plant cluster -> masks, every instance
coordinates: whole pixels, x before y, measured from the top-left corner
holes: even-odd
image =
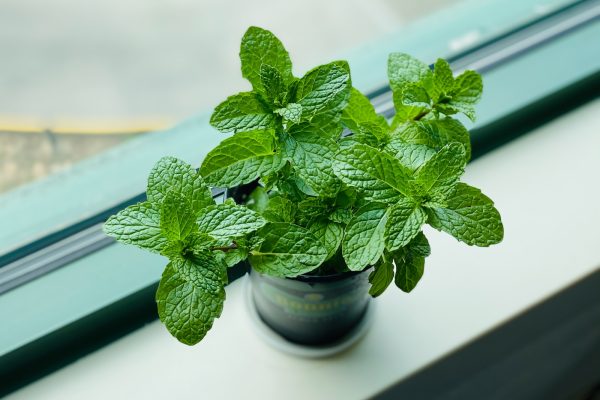
[[[217,106],[209,122],[220,131],[233,134],[208,153],[198,171],[182,161],[169,157],[161,159],[148,176],[147,201],[124,209],[105,223],[105,232],[120,241],[151,250],[170,258],[156,293],[159,316],[170,332],[183,343],[194,344],[201,340],[222,311],[228,267],[245,260],[259,273],[288,278],[304,274],[325,274],[372,269],[369,276],[371,295],[378,296],[393,282],[406,293],[414,289],[423,274],[425,260],[431,249],[422,229],[426,223],[470,245],[489,246],[503,240],[503,225],[493,202],[478,189],[459,181],[471,154],[469,132],[454,115],[461,113],[474,120],[474,107],[482,92],[481,76],[470,70],[455,77],[446,61],[440,59],[431,67],[404,53],[394,53],[389,56],[388,73],[396,114],[390,122],[376,113],[368,98],[352,86],[349,64],[340,60],[316,67],[300,78],[293,76],[291,59],[280,41],[269,31],[251,26],[242,39],[240,54],[242,75],[252,84],[252,90],[235,94]],[[214,203],[208,187],[230,188],[255,182],[259,183],[242,205],[229,199],[221,204]]]

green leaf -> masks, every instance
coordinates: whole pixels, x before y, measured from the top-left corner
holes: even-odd
[[[327,251],[327,255],[326,260],[329,259],[335,255],[341,243],[343,235],[343,229],[341,225],[337,223],[321,219],[317,219],[308,226],[309,231],[318,239],[319,239]]]
[[[424,269],[425,258],[421,256],[416,255],[409,251],[400,251],[399,253],[394,255],[394,261],[396,265],[395,283],[398,288],[407,293],[413,290],[423,275]]]
[[[173,157],[162,157],[155,165],[148,176],[147,195],[148,201],[158,204],[162,203],[168,191],[177,193],[190,202],[194,212],[198,212],[201,209],[214,203],[211,192],[198,172],[188,164],[183,161]]]
[[[243,236],[255,231],[265,225],[266,221],[257,213],[245,207],[224,203],[204,208],[198,216],[197,221],[200,231],[216,238],[228,239]]]
[[[309,197],[305,199],[300,201],[297,205],[299,217],[304,220],[311,220],[320,217],[326,216],[329,212],[330,205],[322,198],[316,197]]]
[[[407,84],[423,81],[425,79],[431,79],[432,73],[430,69],[426,64],[407,54],[403,53],[390,53],[388,60],[388,76],[390,83],[393,92],[402,91]]]
[[[388,128],[387,123],[384,117],[376,113],[372,104],[368,98],[355,88],[352,88],[348,102],[342,113],[341,120],[344,125],[351,130],[356,132],[362,126],[373,124],[383,130],[387,131]]]
[[[350,91],[352,87],[350,75],[350,68],[348,62],[344,60],[340,60],[330,63],[344,70],[348,74],[349,80],[347,86],[344,90],[339,91],[333,98],[329,104],[326,111],[319,111],[319,115],[332,113],[335,114],[337,119],[341,118],[341,113],[348,103],[348,100],[350,95]]]
[[[286,85],[279,71],[270,65],[262,64],[260,68],[260,72],[261,90],[259,91],[269,103],[275,106],[280,106],[284,104],[287,91]]]
[[[128,207],[122,210],[108,219],[103,226],[103,231],[108,235],[123,243],[130,244],[158,253],[162,251],[166,243],[166,238],[163,237],[160,227],[160,214],[157,208],[149,202],[143,202]]]
[[[365,267],[375,264],[383,254],[385,229],[388,218],[387,208],[383,204],[371,203],[358,210],[352,220],[348,223],[342,243],[342,251],[343,257],[349,269],[355,271],[362,271]]]
[[[293,125],[289,130],[289,134],[296,134],[302,132],[316,134],[323,137],[337,141],[341,135],[343,128],[340,122],[340,116],[332,111],[327,111],[316,115],[309,121],[304,121],[299,124]]]
[[[252,26],[247,30],[242,39],[240,53],[242,76],[249,80],[255,89],[260,88],[262,84],[260,77],[261,67],[265,64],[275,68],[280,74],[285,83],[289,83],[293,79],[292,72],[292,64],[288,53],[281,42],[269,31],[258,27]]]
[[[264,187],[258,186],[253,190],[248,199],[246,205],[248,208],[260,214],[265,210],[267,206],[269,201],[269,197],[267,191]]]
[[[263,239],[258,247],[250,252],[249,259],[251,265],[258,272],[280,277],[294,277],[312,271],[324,262],[327,256],[327,251],[321,243],[308,229],[288,223],[270,223],[256,234]]]
[[[371,284],[371,286],[369,290],[369,294],[374,297],[377,297],[383,293],[394,279],[394,265],[390,262],[383,262],[383,263],[376,265],[373,271],[369,275],[368,279]]]
[[[401,164],[399,160],[390,155],[372,147],[362,144],[356,144],[346,147],[342,147],[335,157],[333,168],[334,172],[344,183],[357,189],[368,199],[385,202],[395,202],[400,195],[409,196],[413,193],[412,182],[412,172]]]
[[[407,84],[402,91],[397,91],[393,93],[393,99],[396,113],[391,126],[396,127],[401,122],[421,119],[431,111],[430,98],[425,89],[415,84]]]
[[[420,188],[422,188],[424,194],[427,194],[435,200],[444,200],[451,192],[463,173],[466,163],[465,151],[463,146],[458,143],[450,143],[441,149],[416,171],[415,178]]]
[[[228,98],[216,107],[210,119],[211,125],[222,132],[238,132],[274,128],[275,126],[275,116],[264,102],[260,98],[255,92],[241,92]]]
[[[298,83],[294,99],[294,103],[298,103],[302,106],[303,114],[303,119],[310,119],[319,112],[326,111],[340,105],[340,95],[342,96],[341,100],[347,99],[350,93],[351,84],[349,72],[337,62],[333,62],[328,64],[317,67],[307,73]]]
[[[302,115],[302,109],[303,111],[302,105],[295,103],[290,103],[285,107],[274,110],[275,113],[282,116],[286,120],[295,124],[300,123]]]
[[[478,189],[462,183],[458,183],[452,196],[447,201],[446,207],[428,209],[428,223],[435,228],[449,233],[459,240],[468,244],[485,247],[498,243],[503,239],[504,231],[500,215],[494,206],[493,201],[486,196]]]
[[[405,199],[403,199],[388,209],[388,219],[385,230],[386,246],[389,251],[394,251],[406,245],[420,233],[422,225],[427,221],[427,215],[423,209]]]
[[[297,189],[307,196],[311,196],[318,197],[319,193],[315,191],[312,187],[312,186],[307,185],[309,184],[304,180],[294,171],[294,175],[291,177],[291,181],[293,181]],[[304,197],[306,196],[301,196]]]
[[[409,168],[413,171],[417,169],[430,159],[436,152],[435,150],[427,146],[419,144],[410,144],[403,141],[402,139],[397,138],[391,140],[385,148],[385,150],[392,154],[405,166]]]
[[[184,344],[191,345],[198,343],[212,327],[214,320],[220,316],[225,298],[225,291],[224,287],[227,281],[226,268],[212,253],[205,253],[196,256],[192,259],[184,259],[178,258],[170,262],[164,271],[156,293],[156,300],[160,319],[165,325],[171,334]]]
[[[433,120],[409,122],[398,126],[392,133],[392,142],[396,139],[400,139],[404,142],[411,144],[425,145],[434,149],[438,150],[447,144],[457,142],[463,145],[466,151],[466,161],[470,159],[471,153],[470,136],[468,131],[459,121],[452,118],[442,118]]]
[[[428,91],[433,99],[436,101],[446,94],[453,90],[455,85],[453,74],[449,64],[446,60],[440,58],[436,62],[434,66],[433,77],[432,84],[428,87]]]
[[[419,256],[426,257],[431,254],[431,249],[428,241],[425,235],[421,231],[409,244],[410,249],[414,254]]]
[[[475,120],[475,104],[480,100],[483,89],[482,77],[475,71],[465,71],[455,79],[455,89],[450,94],[451,100],[450,105],[467,116],[467,117],[473,121]]]
[[[160,215],[160,227],[163,234],[169,242],[185,242],[187,237],[197,228],[195,221],[195,215],[189,202],[177,192],[169,192],[164,198],[161,206]],[[201,210],[201,212],[211,207],[210,206]]]
[[[431,100],[426,90],[417,84],[408,84],[400,91],[393,92],[393,100],[397,113],[404,113],[407,115],[415,115],[409,119],[417,117],[420,114],[429,109]],[[411,111],[402,111],[403,107],[409,108]]]
[[[228,267],[232,267],[246,259],[249,251],[248,238],[242,237],[223,239],[215,239],[208,235],[202,233],[198,236],[208,238],[203,240],[201,238],[197,243],[193,243],[197,246],[193,248],[194,254],[208,251],[212,251],[213,254]]]
[[[228,267],[232,267],[247,259],[248,254],[248,250],[244,248],[232,250],[223,253],[223,257],[224,261]]]
[[[322,196],[330,197],[335,195],[339,189],[340,185],[338,180],[332,169],[332,162],[333,156],[337,150],[337,144],[331,139],[309,132],[299,132],[294,130],[290,130],[290,135],[285,137],[284,148],[285,155],[291,159],[295,174],[309,186],[313,191]]]
[[[339,208],[330,213],[330,214],[328,218],[332,221],[335,222],[342,224],[347,224],[352,218],[352,214],[350,210],[342,208]]]
[[[268,202],[265,208],[262,212],[263,217],[270,222],[293,222],[296,212],[296,206],[289,199],[285,198],[280,195],[274,195],[270,197]]]
[[[272,132],[264,131],[251,131],[239,133],[222,141],[219,145],[209,152],[202,164],[200,171],[208,184],[219,187],[231,187],[251,182],[261,176],[276,171],[282,167],[285,161],[280,153],[276,152],[274,148],[274,136]]]

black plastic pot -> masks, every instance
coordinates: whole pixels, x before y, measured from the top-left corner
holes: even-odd
[[[369,271],[343,273],[326,276],[303,276],[291,279],[277,278],[261,274],[253,270],[251,274],[252,296],[259,316],[270,328],[289,341],[304,345],[321,346],[342,341],[364,317],[370,302],[368,277]]]

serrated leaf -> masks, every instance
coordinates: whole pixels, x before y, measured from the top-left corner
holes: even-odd
[[[214,203],[210,190],[203,180],[199,173],[190,165],[179,159],[172,157],[162,157],[155,165],[149,174],[147,188],[147,195],[148,201],[158,204],[162,203],[164,198],[168,192],[174,192],[179,194],[189,202],[195,212]]]
[[[195,256],[193,260],[178,258],[170,262],[164,271],[156,293],[156,299],[159,316],[171,334],[184,344],[191,345],[198,343],[212,327],[214,320],[220,316],[225,298],[225,292],[224,288],[227,278],[225,266],[209,253]]]
[[[355,271],[361,271],[366,267],[370,265],[374,265],[379,259],[383,253],[384,247],[385,227],[387,222],[388,216],[387,208],[382,204],[373,203],[359,209],[347,225],[342,243],[342,251],[343,257],[349,269]]]
[[[428,161],[432,156],[436,154],[435,150],[427,146],[419,144],[410,144],[403,141],[402,139],[397,138],[392,140],[386,145],[385,150],[396,157],[403,165],[414,171]]]
[[[269,31],[258,27],[252,26],[246,32],[243,37],[241,42],[240,55],[242,76],[249,80],[255,89],[261,87],[260,73],[262,64],[266,64],[276,69],[280,74],[284,82],[288,83],[293,79],[292,72],[292,64],[288,53],[279,39]]]
[[[337,107],[349,97],[351,85],[350,75],[347,69],[340,65],[340,62],[333,62],[315,68],[310,71],[299,80],[294,98],[294,103],[301,104],[303,111],[303,119],[310,119],[318,113]]]
[[[388,218],[385,229],[386,247],[389,251],[394,251],[406,245],[418,235],[421,230],[422,225],[426,222],[427,218],[426,212],[418,206],[403,198],[396,204],[390,207],[388,211]]]
[[[430,99],[425,89],[415,84],[408,84],[400,91],[393,92],[393,100],[396,113],[393,122],[393,126],[396,126],[400,122],[420,119],[424,116],[431,110]]]
[[[269,198],[269,200],[264,209],[261,213],[266,220],[270,222],[293,222],[296,212],[296,206],[289,199],[285,198],[280,195],[274,195]]]
[[[332,111],[327,111],[316,115],[309,121],[304,121],[291,127],[289,131],[292,135],[301,132],[311,133],[319,135],[319,136],[334,140],[338,140],[343,130],[342,124],[340,122],[340,116]]]
[[[295,103],[289,103],[285,107],[274,110],[275,113],[281,116],[286,120],[293,123],[293,124],[297,124],[301,122],[302,112],[303,110],[302,105]]]
[[[311,188],[316,193],[322,196],[329,197],[334,196],[339,189],[340,185],[338,180],[332,169],[332,158],[337,150],[337,144],[331,139],[309,132],[300,132],[291,130],[289,135],[285,137],[284,148],[285,155],[291,159],[295,174]]]
[[[388,76],[392,90],[395,92],[400,91],[408,84],[430,79],[432,75],[432,73],[428,65],[409,55],[404,53],[390,53],[388,60]]]
[[[197,229],[195,222],[195,214],[192,209],[190,203],[182,196],[176,192],[168,192],[163,200],[160,211],[160,227],[163,234],[169,242],[185,242],[189,235]],[[211,206],[200,210],[201,213]]]
[[[326,260],[329,259],[335,255],[341,243],[343,235],[343,229],[341,225],[337,223],[321,219],[316,220],[308,226],[309,231],[318,239],[319,239],[327,251],[327,255]]]
[[[395,114],[392,121],[391,125],[391,129],[394,129],[400,125],[408,121],[412,121],[423,115],[426,111],[426,109],[422,107],[417,107],[406,105],[395,106]],[[396,101],[397,104],[401,104],[401,99]]]
[[[350,210],[349,209],[339,208],[330,213],[328,219],[334,222],[336,222],[342,224],[347,224],[352,218],[352,214]]]
[[[446,60],[439,58],[434,65],[434,67],[432,83],[428,89],[428,91],[434,100],[437,101],[441,96],[446,94],[453,90],[455,85],[453,74],[449,64]]]
[[[329,209],[329,206],[327,202],[323,201],[324,199],[317,197],[309,197],[305,199],[300,201],[297,205],[299,216],[304,219],[309,220],[314,218],[323,216],[327,214]]]
[[[494,206],[493,201],[486,196],[478,189],[462,183],[458,183],[452,196],[447,201],[446,207],[432,208],[427,210],[428,214],[428,223],[434,228],[447,232],[459,240],[470,245],[485,247],[498,243],[503,239],[504,231],[500,215]]]
[[[458,143],[450,143],[443,147],[416,171],[415,178],[417,183],[424,193],[437,200],[446,198],[451,192],[463,173],[466,163],[465,151],[463,146]]]
[[[342,147],[335,157],[333,168],[334,172],[344,183],[357,189],[368,199],[385,202],[394,202],[401,196],[409,196],[413,193],[412,182],[412,172],[401,164],[399,160],[390,155],[372,147],[362,144],[355,144],[346,147]]]
[[[294,277],[312,271],[324,262],[328,252],[321,243],[308,229],[290,223],[271,223],[257,233],[257,236],[263,239],[259,246],[251,251],[249,257],[250,264],[258,272],[280,277]]]
[[[330,115],[334,115],[337,121],[339,122],[341,115],[342,110],[345,108],[348,103],[350,92],[352,86],[350,78],[349,80],[346,89],[338,92],[328,104],[327,108],[318,112],[315,116],[311,118],[311,122],[315,118],[324,114]],[[347,61],[343,60],[340,60],[329,63],[340,68],[345,71],[348,75],[350,77],[350,68]]]
[[[264,187],[258,186],[253,190],[248,199],[246,205],[250,209],[261,214],[267,206],[269,201],[269,197],[267,191]]]
[[[248,254],[248,250],[246,249],[236,249],[234,250],[228,251],[223,255],[224,261],[228,267],[232,267],[242,262],[247,258]]]
[[[200,252],[201,253],[209,250],[221,261],[228,267],[232,267],[245,260],[247,257],[249,249],[248,238],[244,237],[238,237],[234,239],[215,239],[205,234],[200,234],[209,238],[208,243],[201,244],[193,249],[196,253]],[[207,248],[206,244],[210,245]]]
[[[474,71],[465,71],[455,79],[455,88],[450,94],[451,99],[450,104],[451,106],[464,114],[473,121],[475,121],[475,104],[480,100],[483,89],[483,83],[480,75]]]
[[[398,288],[407,293],[412,291],[422,277],[424,272],[424,268],[425,258],[406,251],[404,251],[394,255],[394,261],[396,266],[395,283]]]
[[[395,106],[397,110],[403,106],[410,107],[416,110],[419,110],[419,113],[429,109],[431,100],[426,90],[417,84],[408,84],[400,91],[394,92],[393,99]]]
[[[226,203],[208,207],[202,210],[198,216],[197,221],[200,232],[205,233],[215,238],[220,238],[227,239],[244,236],[261,228],[266,222],[260,215],[248,208]]]
[[[350,135],[342,138],[338,143],[341,148],[351,147],[357,144],[361,144],[366,145],[373,148],[379,148],[381,144],[378,138],[374,135],[369,132],[370,131],[361,130],[361,132]]]
[[[394,279],[394,265],[390,262],[383,262],[383,263],[376,265],[373,271],[369,275],[368,279],[371,284],[371,286],[369,290],[369,294],[374,297],[377,297],[383,293]]]
[[[424,145],[438,150],[447,144],[454,142],[462,144],[465,148],[467,162],[470,158],[471,154],[470,136],[468,131],[459,121],[452,118],[442,118],[440,119],[421,121],[414,121],[399,125],[392,133],[392,142],[396,139],[400,139],[404,142],[411,144]]]
[[[365,129],[375,126],[383,131],[387,131],[388,128],[387,123],[384,117],[376,113],[372,104],[368,98],[355,88],[351,88],[350,94],[347,106],[344,109],[342,113],[341,120],[346,127],[355,132],[359,130],[361,126]]]
[[[274,137],[272,132],[264,131],[250,131],[239,133],[222,141],[219,145],[209,152],[202,164],[200,171],[208,184],[218,187],[231,187],[251,182],[259,177],[276,171],[282,167],[285,161],[279,152],[274,150]]]
[[[357,193],[354,188],[345,186],[339,191],[335,200],[335,206],[341,208],[348,209],[356,203],[357,199]]]
[[[285,101],[285,97],[287,93],[287,87],[281,75],[277,69],[267,64],[262,64],[260,68],[260,74],[261,90],[259,91],[269,103],[275,106],[281,106]]]
[[[275,128],[275,116],[264,102],[260,98],[255,92],[241,92],[228,98],[216,107],[210,119],[210,124],[221,132],[237,132]]]
[[[103,225],[103,231],[109,236],[114,238],[121,243],[132,244],[141,248],[149,250],[153,252],[160,253],[164,248],[167,241],[163,236],[160,227],[160,214],[157,208],[149,202],[144,202],[127,207],[109,218]]]
[[[416,255],[424,257],[428,257],[431,253],[431,249],[428,241],[425,235],[421,232],[410,242],[409,246],[410,250]]]

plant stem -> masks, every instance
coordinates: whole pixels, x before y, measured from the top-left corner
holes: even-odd
[[[238,249],[237,243],[234,240],[231,245],[227,246],[217,246],[211,247],[211,250],[215,251],[216,250],[225,252],[233,250]]]
[[[427,110],[423,111],[414,118],[415,121],[419,121],[420,120],[428,114],[432,110]]]

